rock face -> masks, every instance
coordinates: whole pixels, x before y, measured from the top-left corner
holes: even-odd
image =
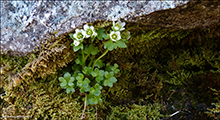
[[[0,42],[1,54],[5,54],[19,56],[24,56],[33,50],[35,46],[40,44],[40,39],[44,39],[57,30],[59,32],[55,35],[60,35],[64,33],[68,32],[86,23],[91,22],[98,20],[103,20],[116,21],[122,18],[126,21],[133,20],[131,19],[140,16],[144,16],[158,10],[162,10],[172,8],[188,3],[188,1],[152,1],[154,0],[146,2],[142,1],[135,2],[135,1],[130,2],[126,1],[104,1],[106,2],[98,1],[89,1],[85,2],[79,1],[43,1],[1,1],[1,40]]]

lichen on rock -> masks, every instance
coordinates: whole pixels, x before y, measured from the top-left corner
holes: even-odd
[[[31,52],[35,46],[40,46],[40,39],[45,39],[52,33],[58,30],[58,34],[56,36],[69,32],[73,29],[77,28],[83,24],[93,22],[99,20],[104,20],[115,21],[125,17],[125,19],[143,15],[149,14],[157,10],[172,8],[182,5],[187,3],[189,1],[151,1],[147,2],[143,1],[2,1],[1,4],[2,15],[1,18],[2,25],[1,26],[1,40],[0,42],[1,54],[9,54],[19,56],[24,56]]]

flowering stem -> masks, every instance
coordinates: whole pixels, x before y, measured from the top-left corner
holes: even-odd
[[[93,61],[94,56],[92,56],[91,60],[88,66],[89,67],[90,67]]]
[[[95,61],[93,65],[92,69],[94,69],[94,67],[97,61],[107,54],[109,50],[107,48],[106,51],[97,59]]]
[[[84,69],[85,59],[84,52],[82,48],[81,50],[82,52],[83,63],[83,67]]]

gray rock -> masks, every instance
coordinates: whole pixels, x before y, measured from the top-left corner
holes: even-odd
[[[157,1],[143,1],[88,1],[84,2],[80,1],[20,1],[1,1],[1,40],[0,42],[1,54],[7,54],[19,56],[24,56],[33,50],[35,46],[40,44],[40,39],[46,39],[49,35],[57,30],[59,35],[70,31],[86,23],[91,22],[98,20],[103,20],[116,21],[122,18],[125,20],[129,21],[129,18],[146,15],[158,10],[173,8],[187,3],[189,1]]]

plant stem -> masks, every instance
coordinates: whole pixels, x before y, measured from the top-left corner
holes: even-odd
[[[92,56],[91,60],[88,66],[89,67],[90,67],[93,61],[94,56]]]
[[[99,60],[108,53],[109,50],[107,48],[106,51],[97,59],[95,61],[93,65],[92,69],[94,69],[94,67],[97,61]]]
[[[86,110],[87,98],[87,94],[85,92],[85,100],[83,113],[81,117],[80,118],[80,119],[84,119],[86,116],[85,112]]]
[[[85,61],[87,59],[90,54],[89,54],[85,57]]]
[[[85,58],[83,49],[81,49],[83,61],[83,63],[82,67],[84,68],[85,64],[84,66],[85,62]]]
[[[97,105],[95,105],[96,113],[96,120],[98,120],[98,116],[97,109]]]

